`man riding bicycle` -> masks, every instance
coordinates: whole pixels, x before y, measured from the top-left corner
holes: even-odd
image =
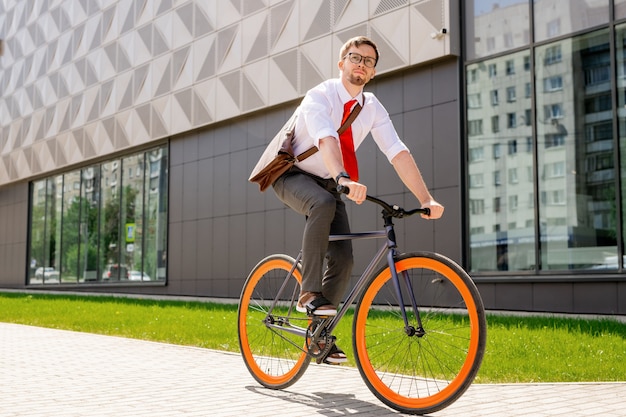
[[[367,37],[359,36],[349,40],[341,47],[338,65],[341,77],[328,80],[309,90],[299,107],[293,143],[294,154],[298,155],[315,145],[320,151],[298,163],[274,182],[273,187],[278,198],[293,210],[306,216],[306,221],[303,238],[302,287],[297,309],[310,315],[331,316],[337,313],[336,307],[342,299],[351,275],[353,264],[352,244],[350,240],[328,241],[329,235],[351,233],[344,201],[337,189],[338,184],[349,188],[347,198],[360,205],[366,198],[367,187],[359,181],[359,169],[354,153],[369,133],[397,172],[400,178],[424,208],[430,209],[430,215],[422,217],[436,219],[442,216],[444,207],[433,199],[411,154],[399,137],[384,107],[372,93],[362,91],[364,86],[374,77],[379,56],[375,43]],[[338,364],[347,360],[343,351],[334,345],[323,362]],[[349,128],[339,136],[337,130],[355,106],[361,106],[360,112]]]

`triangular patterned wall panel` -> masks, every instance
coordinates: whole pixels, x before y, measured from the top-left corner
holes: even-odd
[[[5,50],[0,59],[0,185],[43,175],[56,170],[90,164],[91,160],[213,123],[302,97],[307,90],[326,78],[338,76],[338,49],[349,37],[364,34],[378,42],[382,58],[377,68],[378,74],[445,56],[450,49],[449,37],[433,40],[429,34],[449,24],[449,0],[219,0],[56,0],[44,1],[0,0],[0,35]]]

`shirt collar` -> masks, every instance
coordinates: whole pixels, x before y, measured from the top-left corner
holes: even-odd
[[[341,81],[341,79],[337,77],[337,91],[339,98],[342,103],[345,103],[355,98],[362,107],[364,103],[364,97],[362,89],[356,97],[352,97],[346,89]]]

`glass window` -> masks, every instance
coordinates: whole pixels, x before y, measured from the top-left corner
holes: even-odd
[[[479,161],[484,159],[484,148],[481,146],[469,149],[469,157],[471,162],[475,161]]]
[[[481,120],[470,120],[468,123],[468,134],[471,136],[475,136],[482,135],[482,130],[483,121]]]
[[[493,146],[493,158],[495,159],[499,159],[501,156],[501,152],[500,143],[495,143]]]
[[[133,173],[138,166],[144,167],[144,154],[140,154],[127,157],[122,160],[125,175],[122,179],[122,189],[121,216],[124,235],[121,240],[121,250],[122,264],[126,266],[126,275],[119,278],[123,280],[144,281],[152,280],[149,274],[144,273],[143,268],[142,237],[143,239],[143,216],[144,178],[140,176],[133,176]]]
[[[617,76],[616,82],[618,91],[617,93],[618,101],[618,127],[619,143],[620,160],[621,192],[622,207],[626,207],[626,181],[624,180],[626,173],[626,69],[626,24],[616,27],[615,41]],[[607,267],[616,268],[623,266],[623,262],[618,262],[617,256],[612,256],[608,259],[604,263]],[[622,214],[623,236],[626,236],[626,211],[622,208]],[[622,8],[626,8],[626,2],[622,2]],[[595,144],[592,146],[597,146],[600,144]],[[610,196],[610,189],[608,193]]]
[[[514,75],[515,73],[515,64],[513,60],[507,60],[506,63],[506,74],[509,75]]]
[[[46,264],[43,273],[43,284],[55,283],[59,283],[59,272],[61,264],[60,259],[60,255],[62,216],[63,176],[59,175],[48,179],[48,188],[47,199],[48,201],[46,215],[46,243],[45,249],[46,255]]]
[[[62,232],[63,188],[63,176],[59,175],[31,183],[30,238],[30,251],[29,256],[30,262],[28,276],[29,282],[40,284],[58,284],[60,280]]]
[[[145,224],[144,229],[144,271],[151,277],[161,280],[166,279],[167,254],[168,173],[168,149],[164,147],[157,150],[151,151],[146,154],[144,201]]]
[[[168,187],[167,164],[167,147],[157,149],[69,172],[31,183],[30,245],[29,252],[30,265],[28,276],[28,284],[50,284],[67,283],[166,280],[167,214],[167,197]]]
[[[492,126],[492,133],[498,133],[500,130],[499,124],[500,124],[498,115],[494,115],[496,116],[492,116],[491,120]]]
[[[60,257],[61,261],[60,270],[60,280],[64,283],[76,283],[78,280],[78,263],[80,247],[80,221],[81,211],[80,186],[81,174],[79,170],[63,175],[64,188],[63,186],[63,202],[62,215],[59,219],[62,225],[62,233],[60,245]],[[78,184],[77,188],[74,184]]]
[[[467,81],[467,83],[472,83],[477,82],[478,72],[479,71],[473,70],[475,71],[468,72]]]
[[[500,103],[499,102],[498,90],[491,90],[490,94],[491,98],[491,102],[492,106],[496,106]]]
[[[518,183],[517,168],[510,168],[508,171],[508,180],[509,184],[514,184]]]
[[[621,19],[626,18],[626,0],[614,0],[614,11],[615,19]]]
[[[545,66],[557,64],[562,61],[561,47],[560,43],[552,46],[546,47],[543,56],[543,61]]]
[[[562,75],[557,75],[555,76],[551,76],[544,79],[544,92],[557,91],[562,90],[563,86],[562,85]]]
[[[509,102],[517,101],[516,100],[516,90],[515,86],[511,86],[506,88],[507,100]]]
[[[475,59],[528,45],[530,29],[529,16],[530,4],[528,0],[511,0],[507,1],[497,0],[470,0],[465,2],[465,13],[467,25],[466,42],[466,48],[468,60]]]
[[[512,129],[516,128],[517,126],[517,122],[516,113],[508,113],[507,116],[507,128]]]
[[[47,180],[43,180],[31,183],[30,194],[31,205],[30,238],[30,251],[29,282],[34,283],[43,283],[43,269],[46,263],[45,248],[46,244],[46,204],[47,200],[46,196]]]
[[[537,80],[555,80],[543,85],[537,85],[536,92],[537,109],[544,109],[537,114],[537,132],[539,143],[543,142],[542,152],[538,152],[538,187],[540,191],[539,215],[541,247],[541,268],[547,270],[593,269],[607,264],[609,258],[615,261],[617,252],[615,198],[615,173],[611,165],[603,161],[613,161],[614,152],[611,101],[600,97],[610,95],[611,88],[609,34],[608,30],[601,30],[582,36],[561,41],[557,44],[537,47],[536,68]],[[554,56],[557,49],[559,60],[548,60],[547,56]]]
[[[484,183],[483,174],[473,174],[475,175],[470,175],[469,180],[469,184],[470,188],[484,187]]]
[[[494,180],[494,185],[496,186],[500,186],[501,184],[501,175],[500,171],[495,171],[493,176]]]
[[[535,41],[541,41],[568,34],[589,28],[608,23],[609,19],[609,0],[585,0],[573,2],[574,1],[550,0],[534,0],[534,27]]]
[[[98,268],[99,235],[98,231],[99,209],[100,183],[100,165],[88,167],[81,170],[81,198],[80,231],[79,270],[79,282],[99,281]]]
[[[502,120],[506,125],[506,136],[492,130],[467,138],[470,149],[487,146],[492,148],[492,158],[470,160],[468,166],[469,176],[491,172],[492,181],[485,180],[482,186],[469,189],[470,212],[469,220],[470,240],[470,268],[471,272],[488,271],[517,271],[531,269],[536,263],[534,257],[535,250],[534,211],[530,208],[534,197],[532,177],[530,181],[521,181],[518,174],[533,170],[533,152],[518,152],[518,144],[525,143],[532,148],[528,143],[532,133],[532,124],[530,110],[532,103],[530,95],[518,96],[515,91],[524,91],[531,81],[531,71],[517,71],[514,77],[508,76],[505,71],[490,79],[486,76],[490,67],[506,68],[514,63],[526,62],[529,52],[521,51],[514,54],[469,65],[467,69],[485,73],[476,84],[466,86],[469,94],[481,91],[493,91],[494,84],[507,93],[507,100],[498,105],[467,109],[468,120]],[[483,213],[493,213],[489,217]]]
[[[478,108],[482,107],[482,102],[481,95],[482,94],[479,93],[468,96],[468,106],[472,108]]]
[[[99,267],[102,272],[101,277],[102,281],[119,281],[121,276],[126,275],[127,270],[125,265],[121,265],[120,252],[121,228],[122,228],[120,212],[120,189],[118,179],[120,175],[120,160],[102,163],[101,174],[105,184],[101,187],[100,214],[100,258]]]
[[[484,202],[481,200],[470,200],[470,210],[472,214],[476,215],[480,215],[484,214]]]

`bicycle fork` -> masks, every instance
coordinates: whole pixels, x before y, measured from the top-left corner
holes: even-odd
[[[407,272],[403,271],[402,275],[410,300],[412,309],[417,322],[417,328],[411,325],[407,315],[401,288],[400,281],[397,270],[396,271],[395,261],[397,254],[395,249],[393,249],[388,252],[388,262],[392,276],[393,284],[396,295],[405,327],[405,333],[409,336],[423,337],[425,335],[425,331],[423,327],[412,284],[409,276]]]

